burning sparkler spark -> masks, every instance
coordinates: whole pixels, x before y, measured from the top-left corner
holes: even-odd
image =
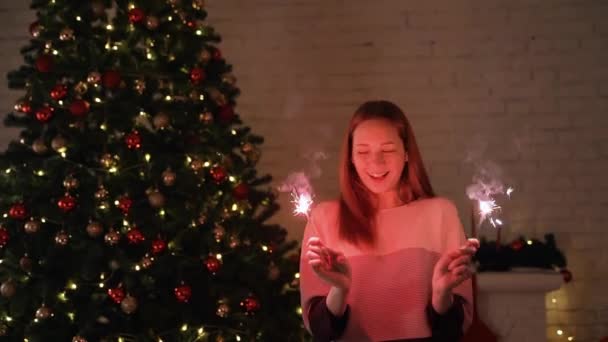
[[[305,191],[299,194],[295,189],[292,193],[292,202],[295,206],[294,211],[294,215],[304,215],[308,218],[311,207],[313,203],[312,197],[309,193]]]

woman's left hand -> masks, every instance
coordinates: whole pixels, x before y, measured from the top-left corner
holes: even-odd
[[[443,296],[451,293],[453,289],[472,276],[474,272],[471,263],[471,259],[479,247],[479,240],[471,238],[464,245],[457,249],[449,251],[442,255],[434,267],[432,283],[433,294]]]

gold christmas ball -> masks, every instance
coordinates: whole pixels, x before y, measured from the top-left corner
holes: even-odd
[[[228,84],[232,86],[234,86],[236,82],[236,78],[233,74],[229,73],[223,75],[222,80],[223,82]]]
[[[65,41],[74,39],[74,32],[72,29],[68,28],[65,28],[61,30],[60,35],[60,40]]]
[[[227,155],[224,155],[222,158],[222,164],[225,168],[230,169],[232,169],[234,165],[234,162],[231,156]]]
[[[221,226],[216,226],[213,231],[216,241],[218,242],[224,237],[225,233],[225,228]]]
[[[108,201],[103,201],[99,202],[99,209],[106,212],[109,211],[110,207],[110,205]]]
[[[148,16],[146,19],[146,27],[151,30],[154,30],[158,28],[159,24],[159,20],[157,17],[153,16]]]
[[[2,323],[0,323],[0,336],[6,336],[8,332],[8,326],[6,324]]]
[[[20,258],[19,264],[22,270],[26,271],[27,272],[31,271],[32,265],[32,260],[26,255],[24,255],[24,256]]]
[[[111,260],[109,263],[109,266],[111,270],[115,271],[119,269],[120,269],[120,264],[119,262],[115,260]]]
[[[141,261],[141,266],[145,269],[149,268],[152,264],[153,262],[152,258],[147,255],[143,257]]]
[[[146,87],[146,83],[144,79],[136,79],[134,82],[134,89],[141,95],[145,91]]]
[[[199,116],[199,120],[204,123],[207,124],[211,124],[213,121],[213,115],[212,113],[207,111],[208,112],[201,113]]]
[[[59,135],[52,139],[51,144],[51,148],[52,146],[53,150],[58,151],[64,148],[67,144],[67,140],[61,136]]]
[[[100,159],[100,163],[106,168],[110,168],[116,166],[116,159],[111,154],[107,153],[103,155],[102,155]]]
[[[268,278],[273,281],[278,279],[280,275],[280,270],[274,263],[269,266],[268,274]]]
[[[253,144],[249,143],[245,143],[241,148],[242,152],[246,154],[250,153],[254,148]]]
[[[44,305],[37,310],[35,316],[39,319],[46,319],[52,316],[52,310],[48,307]]]
[[[108,197],[108,192],[102,184],[95,193],[95,198],[98,200],[102,200]]]
[[[207,216],[203,213],[201,213],[198,218],[197,220],[199,224],[200,225],[204,225],[207,221]]]
[[[199,53],[197,58],[199,62],[206,63],[210,60],[212,56],[210,51],[207,49],[202,49]]]
[[[205,31],[205,26],[206,26],[204,21],[202,20],[196,20],[194,23],[194,27],[197,29],[201,30],[203,33],[204,35]]]
[[[39,231],[41,225],[40,221],[34,220],[33,219],[25,223],[24,228],[25,232],[29,234],[31,234],[35,233]]]
[[[219,90],[215,88],[214,88],[210,90],[210,95],[213,101],[214,101],[220,106],[222,106],[226,105],[227,101],[225,95]]]
[[[153,190],[148,196],[148,198],[150,205],[154,208],[159,208],[165,205],[165,199],[164,195],[157,190]]]
[[[202,160],[198,159],[194,159],[190,164],[190,167],[196,172],[200,171],[204,166],[204,162]]]
[[[79,184],[79,183],[78,179],[74,178],[73,176],[69,176],[64,180],[63,185],[65,188],[69,190],[78,188]]]
[[[172,186],[175,184],[176,178],[176,174],[169,168],[167,168],[162,174],[162,180],[164,185],[167,186]]]
[[[87,78],[87,82],[93,85],[97,85],[100,84],[101,80],[101,75],[100,73],[95,71],[90,73],[89,74]]]
[[[91,9],[95,16],[103,16],[101,15],[105,14],[105,9],[106,9],[104,4],[103,1],[99,0],[98,0],[91,3]]]
[[[231,235],[230,238],[229,246],[234,249],[240,245],[240,239],[235,235]]]
[[[131,314],[133,313],[137,310],[138,304],[136,298],[129,295],[127,295],[123,300],[121,303],[121,310],[127,314]]]
[[[0,293],[3,297],[8,298],[12,297],[15,295],[16,291],[16,284],[12,279],[6,280],[8,281],[3,282],[1,286],[0,287]]]
[[[105,235],[104,239],[107,244],[111,246],[113,246],[119,243],[120,239],[120,234],[117,232],[113,230],[111,230]]]
[[[44,142],[45,141],[41,138],[38,138],[33,142],[32,147],[33,151],[38,154],[43,154],[47,152],[48,150],[48,148]]]
[[[190,99],[195,102],[198,102],[204,100],[204,94],[200,93],[198,90],[194,89],[189,94]]]
[[[205,1],[203,0],[194,0],[192,4],[193,8],[197,10],[201,10],[204,9],[205,5]]]
[[[66,232],[62,230],[63,231],[58,232],[55,237],[55,241],[58,245],[65,246],[69,241],[69,236]]]
[[[78,94],[83,95],[88,91],[88,87],[87,83],[80,81],[74,87],[74,89]]]
[[[154,126],[158,129],[163,129],[169,126],[170,122],[170,118],[167,114],[163,112],[159,112],[154,116],[153,121]]]
[[[101,236],[103,233],[103,227],[101,223],[97,222],[91,222],[87,225],[86,230],[89,236],[95,238]]]
[[[255,163],[258,161],[259,161],[261,155],[260,151],[256,148],[254,148],[251,152],[247,153],[246,156],[251,162]]]
[[[223,318],[226,318],[228,315],[230,311],[230,310],[229,306],[225,303],[220,303],[218,306],[216,313],[219,316]]]

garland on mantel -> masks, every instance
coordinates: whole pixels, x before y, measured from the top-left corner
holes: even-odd
[[[544,242],[537,239],[528,239],[522,236],[507,244],[502,244],[496,241],[490,241],[484,238],[480,239],[480,247],[475,256],[478,272],[493,271],[510,271],[516,268],[529,268],[552,269],[560,272],[566,283],[572,281],[572,273],[566,269],[567,262],[563,253],[557,248],[554,235],[547,233],[544,237]]]

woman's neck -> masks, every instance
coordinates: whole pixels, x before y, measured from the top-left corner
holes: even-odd
[[[394,208],[403,205],[404,201],[400,197],[397,191],[391,191],[383,194],[375,195],[375,203],[378,210]]]

